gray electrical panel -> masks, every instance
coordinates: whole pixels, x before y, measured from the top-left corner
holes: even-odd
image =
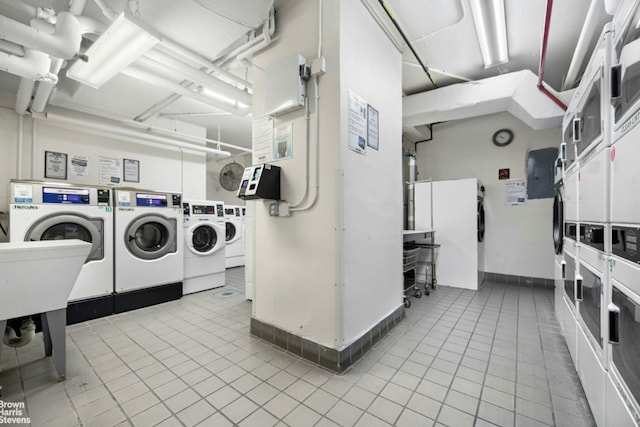
[[[558,155],[558,149],[553,147],[544,149],[530,151],[528,155],[527,164],[527,195],[528,199],[553,198],[555,194],[554,185],[555,162]]]

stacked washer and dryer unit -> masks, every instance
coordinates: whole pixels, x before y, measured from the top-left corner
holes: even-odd
[[[640,170],[637,159],[640,155],[640,29],[637,24],[640,20],[640,0],[622,2],[612,22],[606,26],[563,120],[563,143],[562,182],[558,187],[554,208],[562,201],[561,214],[554,209],[554,241],[556,245],[556,312],[597,426],[640,426],[640,257],[637,240],[640,236]],[[564,228],[557,225],[559,215],[563,216]]]
[[[226,247],[225,234],[225,222],[224,203],[217,201],[195,200],[187,200],[183,202],[184,214],[184,270],[183,291],[184,295],[207,290],[217,288],[225,285],[225,258]]]

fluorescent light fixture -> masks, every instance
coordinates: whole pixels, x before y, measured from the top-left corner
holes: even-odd
[[[485,69],[508,62],[508,53],[504,4],[504,0],[470,0],[471,8]]]
[[[67,71],[67,76],[84,84],[97,89],[158,43],[160,39],[144,28],[140,22],[133,17],[123,12],[117,17],[107,29],[89,48],[85,53],[88,58],[87,62],[78,59]]]
[[[241,109],[249,108],[249,105],[242,103],[231,98],[220,94],[213,91],[207,88],[201,86],[195,91],[208,97],[224,102],[237,107]]]

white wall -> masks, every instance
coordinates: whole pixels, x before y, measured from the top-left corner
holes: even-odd
[[[256,202],[256,223],[255,284],[253,312],[257,319],[329,347],[343,348],[401,305],[402,207],[401,136],[401,58],[376,25],[360,1],[325,0],[323,12],[323,55],[326,59],[327,71],[320,79],[320,173],[318,198],[312,209],[284,218],[268,217],[267,203]],[[264,74],[260,70],[293,53],[299,53],[310,60],[315,57],[317,48],[318,2],[313,0],[289,0],[281,3],[278,13],[278,34],[275,43],[265,52],[257,56],[253,116],[259,118],[264,111]],[[380,150],[363,156],[348,150],[348,90],[354,91],[380,111]],[[293,158],[275,163],[282,168],[282,198],[290,202],[300,201],[304,193],[306,172],[305,159],[307,151],[304,111],[300,110],[277,118],[278,124],[293,123]],[[311,109],[310,130],[311,140],[310,151],[315,154],[314,85],[310,82],[307,86]],[[315,186],[312,155],[311,188]]]
[[[63,127],[49,120],[39,119],[35,121],[35,128],[31,118],[26,115],[23,119],[22,149],[19,149],[18,126],[19,120],[18,115],[10,109],[13,104],[12,96],[3,94],[0,103],[8,106],[0,109],[0,193],[0,211],[8,210],[9,197],[8,192],[10,179],[28,179],[57,181],[44,178],[44,151],[64,152],[68,155],[67,180],[58,180],[78,184],[99,185],[98,160],[100,156],[106,156],[139,160],[140,172],[140,183],[120,182],[119,186],[128,186],[159,191],[182,192],[184,197],[200,199],[206,197],[206,155],[192,150],[175,148],[157,144],[141,145],[106,132],[94,132],[84,131],[67,125]],[[166,129],[175,129],[183,133],[204,137],[205,130],[192,124],[160,123]],[[85,156],[89,161],[86,176],[73,175],[69,163],[72,155]],[[20,177],[18,169],[18,151],[22,153]],[[36,149],[32,158],[32,147]]]
[[[340,308],[341,304],[338,271],[341,253],[338,243],[336,222],[339,214],[338,150],[339,132],[339,68],[338,45],[338,0],[324,1],[325,32],[324,43],[328,71],[320,80],[320,164],[319,197],[314,207],[308,211],[295,213],[291,217],[269,218],[267,203],[255,201],[255,284],[253,304],[253,314],[257,319],[318,343],[334,348],[340,346]],[[309,59],[315,57],[317,46],[317,2],[310,0],[286,0],[281,3],[278,13],[278,32],[273,44],[265,51],[255,57],[253,117],[258,118],[264,114],[265,84],[263,70],[285,57],[297,52]],[[305,161],[307,150],[304,111],[299,110],[277,118],[279,124],[293,123],[293,157],[274,163],[282,167],[281,195],[284,200],[294,202],[300,201],[304,193],[306,172]],[[312,110],[310,134],[314,136],[316,122]],[[308,85],[310,100],[315,94],[312,85]],[[312,137],[312,147],[316,140]]]
[[[401,305],[403,281],[402,270],[403,188],[402,173],[402,69],[401,54],[382,31],[360,1],[342,1],[340,14],[341,130],[341,151],[344,176],[343,209],[344,215],[343,248],[344,277],[343,314],[344,342],[349,342],[359,337]],[[353,91],[379,111],[380,131],[379,152],[368,148],[365,157],[348,149],[349,127],[349,90]]]
[[[526,179],[526,161],[528,151],[550,147],[558,147],[561,141],[561,129],[534,131],[507,112],[465,120],[438,124],[433,127],[433,141],[417,144],[418,180],[431,177],[435,180],[442,180],[478,177],[486,186],[485,207],[486,214],[485,255],[484,271],[489,272],[533,277],[554,278],[553,265],[554,256],[552,234],[552,199],[526,200],[525,204],[517,206],[506,206],[504,200],[504,181],[498,180],[498,169],[509,168],[511,179]],[[502,128],[510,128],[515,134],[514,140],[509,146],[500,148],[493,145],[491,139],[494,132]]]

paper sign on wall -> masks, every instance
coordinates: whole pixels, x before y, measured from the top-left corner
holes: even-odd
[[[269,116],[253,120],[252,127],[252,136],[253,164],[265,163],[273,160],[274,122],[273,118]]]
[[[349,94],[349,148],[354,151],[360,154],[366,154],[367,138],[367,103],[356,94],[350,91]]]
[[[99,159],[99,181],[100,185],[112,185],[120,183],[120,175],[122,159],[118,158],[107,157],[101,156]]]
[[[525,203],[526,195],[526,187],[524,178],[517,180],[509,180],[505,182],[505,205],[520,205]]]
[[[72,155],[70,159],[71,169],[71,175],[78,177],[85,176],[89,174],[88,170],[88,166],[89,160],[87,156]]]
[[[368,105],[368,131],[367,146],[377,151],[379,147],[379,111],[370,105]]]
[[[294,124],[290,123],[287,125],[277,127],[274,131],[273,152],[273,159],[276,160],[284,159],[292,157],[292,137],[293,125]]]

